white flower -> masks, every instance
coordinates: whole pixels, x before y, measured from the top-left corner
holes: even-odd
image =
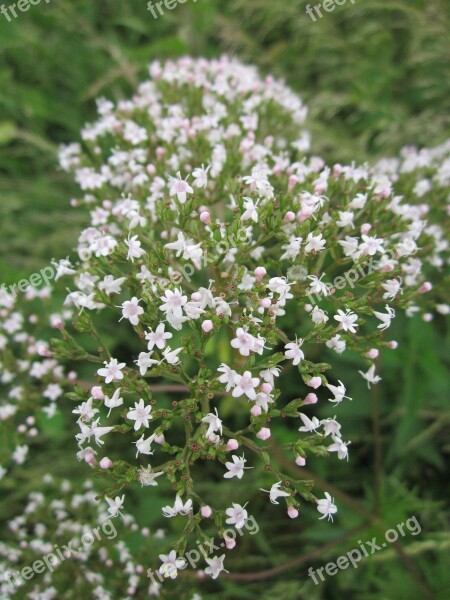
[[[174,350],[173,351],[170,347],[166,347],[163,352],[164,359],[166,360],[168,364],[175,365],[179,363],[180,361],[178,355],[182,350],[184,348],[178,348]]]
[[[232,503],[232,507],[225,510],[227,517],[226,524],[233,525],[238,529],[242,529],[246,522],[248,517],[248,513],[245,509],[246,505],[242,506],[236,503]]]
[[[105,367],[97,370],[97,374],[102,377],[105,377],[105,383],[108,384],[114,381],[122,380],[124,376],[121,370],[127,365],[124,363],[118,363],[117,359],[112,358],[109,362],[104,362]]]
[[[262,489],[260,490],[269,493],[271,503],[275,504],[279,504],[280,503],[276,501],[280,497],[287,497],[291,495],[287,492],[280,490],[280,487],[282,483],[281,481],[278,482],[272,485],[270,491]]]
[[[239,327],[236,332],[236,336],[231,342],[231,346],[239,351],[242,356],[249,356],[250,352],[254,352],[255,350],[256,338],[248,332],[247,328]]]
[[[245,202],[244,203],[245,212],[241,216],[241,221],[253,220],[254,222],[258,222],[258,216],[257,207],[258,203],[255,204],[253,200],[248,197],[244,197]]]
[[[220,431],[220,435],[222,435],[222,422],[218,415],[217,408],[215,408],[215,414],[209,413],[204,417],[202,418],[202,422],[208,424],[208,429],[205,435],[208,439],[213,433],[218,430]]]
[[[145,338],[148,342],[148,350],[152,351],[155,346],[160,350],[164,349],[166,345],[166,341],[173,337],[172,333],[168,332],[165,332],[165,323],[160,323],[154,332],[151,329],[145,336]]]
[[[139,322],[139,315],[144,314],[144,309],[139,305],[139,301],[137,297],[133,297],[130,301],[125,301],[122,305],[122,319],[127,318],[133,326],[137,326]]]
[[[384,240],[373,236],[362,235],[363,243],[360,244],[359,249],[363,256],[367,255],[374,256],[377,252],[384,253],[385,251],[383,246]]]
[[[210,166],[205,169],[202,164],[202,168],[195,168],[192,174],[194,178],[194,182],[193,185],[198,188],[202,189],[206,187],[208,182],[208,173]]]
[[[223,362],[217,370],[217,371],[223,374],[217,379],[221,383],[226,384],[226,391],[229,392],[232,388],[236,386],[238,382],[240,377],[238,373],[230,368],[225,364]]]
[[[401,280],[395,279],[391,279],[381,284],[383,288],[387,292],[383,295],[383,299],[387,299],[394,300],[396,296],[401,290]]]
[[[338,354],[340,354],[344,352],[346,348],[346,344],[345,340],[341,340],[341,338],[340,334],[336,334],[333,338],[326,342],[326,346],[331,349],[332,349]]]
[[[333,499],[328,492],[325,492],[325,499],[317,500],[317,510],[323,515],[320,519],[327,517],[333,521],[332,515],[337,512],[337,508],[335,504]]]
[[[309,275],[307,278],[311,280],[311,283],[307,291],[311,294],[315,294],[319,295],[322,294],[326,297],[329,293],[329,285],[321,281],[324,275],[323,273],[320,278],[314,275]]]
[[[311,432],[313,431],[317,433],[317,428],[320,427],[321,423],[320,422],[316,417],[312,417],[312,419],[310,419],[305,415],[302,413],[300,413],[300,417],[304,424],[304,426],[300,427],[299,430],[301,432]]]
[[[223,563],[225,558],[225,554],[220,557],[216,556],[212,558],[205,557],[205,561],[210,565],[204,569],[205,574],[211,575],[212,579],[216,579],[222,571],[229,572],[224,568]]]
[[[170,518],[174,517],[179,514],[186,515],[191,512],[192,508],[192,500],[188,499],[184,504],[179,495],[177,493],[176,497],[175,502],[173,507],[167,506],[163,507],[162,511],[165,517]]]
[[[373,315],[381,321],[381,324],[376,327],[383,331],[387,329],[390,325],[393,318],[395,318],[395,310],[387,305],[385,307],[387,312],[386,314],[375,311],[373,311]]]
[[[140,470],[138,474],[138,479],[142,486],[156,486],[158,485],[155,479],[160,476],[163,475],[163,471],[159,472],[154,472],[149,464],[147,468],[141,466]]]
[[[245,394],[249,399],[254,400],[256,396],[255,388],[259,385],[260,381],[258,377],[252,377],[251,371],[245,371],[243,375],[236,375],[236,385],[232,393],[232,397],[239,397]]]
[[[187,194],[192,194],[194,191],[192,187],[186,181],[181,179],[181,175],[178,171],[177,178],[170,177],[170,196],[176,195],[178,200],[182,204],[186,203],[187,198]]]
[[[292,359],[294,367],[300,363],[300,361],[304,359],[304,354],[300,347],[304,341],[301,339],[294,342],[290,342],[285,345],[285,359]]]
[[[322,425],[324,430],[324,434],[326,437],[331,434],[334,435],[339,436],[341,425],[336,421],[334,416],[334,418],[328,418],[324,420],[321,421],[321,425]]]
[[[138,239],[137,235],[128,238],[125,243],[128,248],[127,259],[134,262],[134,258],[139,258],[146,253],[141,247],[141,243]]]
[[[352,400],[344,394],[346,393],[346,389],[342,382],[338,379],[339,386],[335,386],[331,384],[327,383],[326,386],[333,394],[334,398],[328,400],[331,402],[338,404],[345,398]]]
[[[163,564],[159,569],[159,572],[166,578],[175,579],[178,574],[178,570],[186,569],[187,563],[184,558],[177,558],[175,550],[173,550],[167,555],[160,554],[159,557]]]
[[[144,429],[149,427],[149,420],[153,418],[150,414],[153,407],[144,405],[144,400],[140,398],[139,403],[135,403],[135,407],[127,413],[127,419],[135,421],[134,428],[135,431],[139,430],[143,425]]]
[[[182,307],[186,304],[187,300],[187,296],[183,295],[180,289],[176,289],[173,291],[169,290],[165,290],[164,295],[160,299],[163,303],[159,308],[163,313],[164,311],[167,315],[171,314],[178,318],[182,318]]]
[[[232,455],[233,462],[226,462],[225,465],[228,470],[224,475],[224,478],[231,478],[236,477],[240,480],[243,476],[245,468],[251,468],[244,466],[247,461],[244,457],[244,454],[241,458],[236,455]]]
[[[153,365],[158,364],[159,361],[151,358],[153,352],[151,351],[147,353],[143,352],[140,353],[138,358],[135,362],[139,368],[141,376],[145,376],[148,369],[152,367]]]
[[[139,454],[152,455],[153,453],[151,450],[151,445],[154,441],[155,440],[155,436],[154,434],[149,437],[150,438],[144,439],[144,435],[141,436],[140,439],[135,442],[133,442],[136,446],[137,450],[136,455],[136,458]]]
[[[311,318],[313,322],[317,325],[323,324],[327,322],[329,319],[325,311],[316,306],[315,306],[311,314]]]
[[[109,506],[108,511],[111,517],[112,518],[116,517],[120,514],[120,510],[123,506],[123,505],[125,497],[124,494],[122,497],[116,496],[117,497],[113,500],[106,496],[105,495],[105,500],[106,500]]]
[[[369,390],[370,388],[370,384],[374,384],[375,385],[381,381],[381,377],[375,375],[375,364],[372,364],[371,366],[366,373],[359,371],[357,372],[367,381],[368,385]]]
[[[108,417],[110,414],[112,409],[121,406],[123,403],[123,399],[120,395],[120,388],[118,388],[114,393],[112,397],[111,398],[105,395],[104,402],[105,406],[110,409],[108,413]]]
[[[334,443],[329,446],[328,449],[329,452],[337,452],[338,458],[342,460],[344,459],[348,459],[348,446],[350,442],[345,443],[338,437],[334,435],[332,437]]]
[[[318,234],[317,236],[314,236],[313,233],[309,233],[307,237],[307,242],[304,249],[306,253],[313,252],[318,252],[324,249],[326,242],[323,238],[322,234]]]
[[[348,308],[345,312],[338,308],[337,314],[333,318],[340,323],[339,328],[345,331],[348,331],[352,333],[356,333],[356,329],[357,325],[355,325],[356,321],[358,320],[358,316],[350,310]]]

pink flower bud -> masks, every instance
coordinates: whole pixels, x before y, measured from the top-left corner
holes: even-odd
[[[71,199],[70,202],[71,207],[75,208],[79,206],[80,203],[79,200],[75,199]]]
[[[313,213],[313,208],[311,207],[307,207],[303,209],[297,214],[297,219],[299,223],[302,223],[311,217]]]
[[[388,263],[383,267],[382,271],[385,272],[390,272],[394,270],[394,266],[392,264]]]
[[[273,388],[272,385],[266,382],[261,385],[261,391],[265,394],[270,394]]]
[[[306,385],[315,389],[319,388],[321,386],[322,382],[321,378],[317,376],[314,376],[316,377],[312,377],[307,383],[306,381]]]
[[[38,318],[37,315],[30,315],[28,319],[31,324],[36,324],[38,322]]]
[[[130,526],[131,531],[134,532],[138,531],[139,527],[138,527],[137,523],[132,523]]]
[[[391,349],[396,349],[398,346],[398,342],[394,340],[387,342],[387,346]]]
[[[112,208],[112,202],[108,200],[104,200],[102,203],[103,207],[107,210],[111,210]]]
[[[296,175],[292,175],[289,177],[288,188],[289,191],[297,184],[299,180],[297,176]]]
[[[208,212],[205,211],[200,214],[200,221],[205,224],[210,224],[211,222],[211,216],[209,212]]]
[[[149,528],[146,527],[141,530],[141,535],[144,537],[148,537],[150,533],[150,532]]]
[[[295,213],[291,212],[293,211],[288,211],[285,216],[284,218],[284,222],[291,222],[295,220]]]
[[[226,450],[228,451],[232,451],[236,450],[239,446],[239,444],[237,440],[235,439],[229,439],[226,446]]]
[[[31,437],[36,437],[38,434],[38,430],[34,427],[29,430],[28,435]]]
[[[28,418],[27,416],[26,423],[31,426],[35,424],[35,417],[31,416],[29,416]]]
[[[94,399],[99,400],[103,400],[105,396],[104,395],[102,388],[99,386],[95,386],[91,388],[91,394]]]
[[[155,436],[154,440],[157,444],[161,445],[165,443],[165,438],[163,434],[162,433],[160,434]]]
[[[198,292],[194,292],[191,296],[192,301],[195,302],[200,302],[202,299],[202,297],[200,293]]]
[[[20,433],[25,433],[25,432],[27,429],[25,425],[23,424],[22,424],[17,427],[17,431]]]
[[[156,150],[156,155],[158,160],[161,160],[164,155],[166,151],[164,148],[160,147],[159,146]]]
[[[295,460],[296,465],[300,467],[301,467],[305,466],[306,462],[306,459],[302,456],[298,455]]]
[[[87,454],[86,452],[84,459],[86,463],[92,466],[94,466],[96,463],[97,462],[95,456],[92,452],[88,452]]]
[[[256,417],[261,415],[261,409],[258,405],[254,405],[251,409],[251,415]]]
[[[430,282],[426,282],[422,284],[422,286],[418,289],[418,293],[421,294],[429,292],[433,287],[431,283]]]
[[[293,506],[289,506],[287,513],[290,518],[293,519],[297,518],[299,513],[297,509]]]
[[[199,207],[199,211],[200,213],[204,212],[208,212],[208,210],[209,210],[207,206],[203,205]]]
[[[212,510],[210,506],[206,505],[205,505],[201,507],[200,511],[203,518],[207,518],[211,517],[212,513]]]
[[[146,168],[147,171],[150,175],[154,175],[156,173],[156,169],[154,165],[152,164],[148,164]]]
[[[342,172],[342,166],[338,163],[333,166],[333,175],[335,178],[339,177]]]
[[[202,322],[201,327],[204,333],[209,333],[214,327],[213,322],[210,320],[206,320]]]
[[[271,434],[271,432],[269,428],[267,428],[263,427],[256,435],[257,438],[262,440],[264,441],[270,438]]]
[[[378,349],[374,348],[371,348],[365,355],[365,357],[371,359],[375,359],[379,356],[379,352]]]
[[[77,377],[77,373],[74,371],[70,371],[67,376],[69,381],[76,381]]]
[[[257,267],[254,272],[257,282],[261,282],[267,272],[265,268],[263,267]]]
[[[112,467],[113,465],[112,461],[107,457],[105,457],[101,459],[99,464],[100,468],[104,469],[108,469]]]
[[[305,405],[314,404],[318,402],[318,398],[316,394],[314,393],[309,393],[305,398],[303,404]]]
[[[260,303],[263,308],[267,309],[271,306],[271,302],[270,298],[263,298],[260,302]]]
[[[225,542],[225,545],[228,550],[230,550],[234,549],[236,545],[236,541],[233,538],[225,536],[224,538]]]
[[[429,313],[425,313],[422,318],[426,322],[431,322],[433,319],[433,314]]]
[[[364,223],[361,227],[361,234],[366,234],[371,230],[372,226],[372,225],[368,223]]]
[[[136,573],[141,574],[143,574],[144,570],[143,566],[141,565],[136,565],[136,570],[135,568]]]
[[[314,188],[314,194],[318,195],[322,195],[324,193],[325,189],[324,185],[322,184],[317,184]]]
[[[307,312],[312,312],[310,311],[314,308],[313,307],[310,303],[304,305],[304,310]]]

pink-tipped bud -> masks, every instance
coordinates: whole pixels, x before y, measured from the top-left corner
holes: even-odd
[[[297,219],[299,223],[302,223],[312,217],[313,212],[313,208],[311,207],[307,207],[303,209],[297,214]]]
[[[251,409],[252,410],[250,412],[252,416],[256,417],[261,415],[261,409],[258,405],[254,405]]]
[[[94,466],[96,463],[97,462],[95,456],[92,452],[87,452],[89,453],[86,453],[84,458],[85,462],[91,466]]]
[[[211,216],[209,212],[205,211],[200,214],[200,221],[205,224],[210,224],[211,222]]]
[[[378,358],[379,354],[379,350],[375,348],[371,348],[365,355],[365,357],[373,360],[374,359]]]
[[[210,320],[206,320],[202,322],[201,327],[204,333],[206,334],[213,330],[214,326],[212,321]]]
[[[433,287],[431,283],[430,282],[426,282],[422,284],[422,286],[418,289],[418,293],[421,294],[429,292]]]
[[[267,428],[263,427],[256,435],[257,438],[262,440],[264,441],[270,438],[271,434],[271,432],[269,428]]]
[[[200,206],[198,210],[199,210],[199,213],[206,212],[208,212],[208,207],[204,205],[203,205],[201,206]]]
[[[261,282],[267,272],[265,268],[263,267],[257,267],[254,272],[257,282]]]
[[[226,446],[226,450],[228,451],[232,451],[236,450],[239,446],[239,444],[237,440],[235,439],[229,439]]]
[[[385,272],[390,272],[394,270],[394,265],[390,264],[392,263],[387,263],[387,264],[383,266],[382,271]]]
[[[30,416],[26,418],[26,423],[31,426],[35,424],[36,420],[35,417],[31,416]]]
[[[150,535],[150,531],[149,528],[146,527],[141,530],[141,535],[144,537],[148,537]]]
[[[295,460],[296,465],[300,467],[301,467],[305,466],[306,462],[306,459],[302,456],[298,455]]]
[[[77,373],[74,371],[70,371],[67,376],[68,380],[71,381],[76,381],[77,379]]]
[[[323,184],[317,184],[314,188],[314,194],[319,195],[319,196],[323,194],[325,190],[325,188]]]
[[[133,533],[134,532],[138,531],[139,527],[138,527],[137,523],[133,523],[130,525],[130,529]]]
[[[391,349],[397,349],[398,345],[398,342],[394,340],[387,342],[387,347],[389,347]]]
[[[295,220],[295,213],[291,211],[288,211],[285,216],[284,218],[284,222],[286,223],[291,222]]]
[[[236,545],[236,541],[233,538],[225,536],[224,538],[225,542],[225,545],[228,550],[230,550],[234,549]]]
[[[31,437],[36,437],[38,434],[38,430],[34,427],[28,431],[28,435]]]
[[[297,509],[293,506],[289,506],[287,513],[290,518],[293,519],[297,518],[299,513]]]
[[[156,173],[156,169],[155,165],[151,164],[148,164],[146,168],[147,172],[151,175],[154,175]]]
[[[28,321],[32,324],[36,324],[38,322],[38,318],[36,314],[35,316],[34,314],[29,316]]]
[[[17,427],[17,431],[20,433],[25,433],[27,429],[26,426],[27,425],[22,424]]]
[[[107,457],[105,457],[101,459],[99,463],[100,468],[104,469],[108,469],[112,467],[113,465],[112,461]]]
[[[291,175],[289,178],[288,187],[289,192],[299,181],[298,177],[295,175]]]
[[[368,223],[364,223],[361,227],[361,234],[368,234],[372,227],[372,225]]]
[[[191,296],[192,301],[195,302],[200,302],[202,299],[202,295],[198,292],[194,292]]]
[[[161,445],[165,443],[165,438],[163,434],[162,433],[157,435],[156,435],[154,439],[155,443]]]
[[[433,314],[429,313],[425,313],[422,318],[426,322],[431,322],[433,319]]]
[[[99,386],[95,386],[91,388],[91,394],[94,399],[99,400],[103,400],[105,396],[104,395],[102,388]]]
[[[318,402],[318,398],[316,394],[314,393],[309,393],[305,398],[303,404],[306,405],[314,404]]]
[[[80,204],[79,200],[75,199],[71,199],[70,202],[71,207],[75,208],[79,206]]]
[[[211,517],[212,513],[212,510],[210,506],[206,505],[205,505],[201,507],[200,512],[203,518],[207,518]]]
[[[260,302],[261,306],[266,309],[270,308],[271,304],[271,302],[270,298],[263,298]]]
[[[340,176],[342,172],[342,165],[341,165],[338,163],[333,166],[333,176],[336,178]]]
[[[264,382],[261,386],[261,391],[265,394],[270,394],[273,388],[272,385],[266,382]]]
[[[304,305],[304,310],[307,312],[311,312],[313,308],[313,307],[310,303]]]
[[[158,160],[161,160],[164,155],[166,152],[165,148],[162,147],[158,147],[156,150],[156,155]]]
[[[319,388],[321,386],[322,382],[321,378],[317,376],[313,377],[306,383],[306,385],[315,389]]]

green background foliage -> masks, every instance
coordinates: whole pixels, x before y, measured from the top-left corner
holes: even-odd
[[[313,135],[313,151],[332,162],[365,161],[397,154],[404,144],[436,145],[450,135],[450,3],[446,0],[354,0],[314,22],[305,14],[305,0],[189,0],[155,21],[142,0],[55,0],[35,6],[9,23],[0,14],[0,281],[10,284],[73,252],[77,232],[87,222],[84,215],[71,209],[68,202],[79,193],[70,178],[56,167],[57,145],[79,139],[79,129],[94,117],[95,97],[122,98],[131,93],[152,59],[174,58],[186,54],[211,57],[226,51],[286,80],[311,108],[308,126]],[[340,361],[339,371],[354,400],[338,408],[344,432],[352,442],[349,464],[320,458],[307,465],[319,485],[332,490],[341,511],[333,527],[317,520],[317,513],[308,508],[297,521],[287,523],[282,512],[257,495],[251,500],[262,532],[243,544],[242,554],[230,563],[234,577],[200,587],[203,598],[270,599],[337,599],[348,593],[351,598],[395,600],[450,597],[449,558],[448,469],[449,442],[448,373],[449,340],[444,319],[439,316],[432,325],[400,317],[391,331],[400,344],[398,352],[388,351],[381,363],[383,382],[371,392],[355,373],[362,363],[347,353]],[[357,546],[357,540],[368,540],[414,515],[422,523],[422,533],[400,539],[400,548],[389,548],[315,587],[307,575],[308,566],[319,567]],[[58,422],[48,426],[49,443],[38,448],[34,470],[21,474],[20,485],[2,504],[3,518],[13,514],[18,502],[53,461],[55,472],[66,473],[65,457],[75,454],[68,409]],[[160,526],[160,507],[167,503],[169,490],[152,489],[133,498],[141,525]],[[164,587],[164,598],[184,598],[186,584]],[[282,443],[292,432],[279,429],[273,435]],[[318,408],[321,417],[329,416],[329,407]],[[214,495],[214,481],[204,485]],[[298,561],[291,569],[282,567],[291,561]],[[82,477],[82,468],[72,478]]]

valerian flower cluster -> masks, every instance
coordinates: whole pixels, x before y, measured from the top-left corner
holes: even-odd
[[[307,111],[300,99],[281,83],[227,58],[212,61],[185,59],[150,66],[150,80],[141,84],[134,97],[114,103],[102,99],[98,103],[99,120],[82,130],[82,142],[60,149],[60,166],[73,174],[82,191],[71,204],[87,211],[90,221],[79,237],[76,266],[60,260],[58,274],[68,292],[63,309],[69,317],[58,321],[61,337],[52,341],[51,352],[62,361],[79,360],[92,385],[76,385],[68,395],[75,402],[73,414],[77,424],[78,457],[112,481],[105,498],[110,508],[123,503],[123,495],[132,485],[153,487],[168,479],[173,491],[173,501],[161,511],[166,518],[184,520],[184,528],[169,561],[165,555],[160,571],[164,577],[175,577],[189,543],[206,538],[204,530],[212,522],[228,550],[237,544],[224,533],[227,525],[241,530],[252,508],[246,503],[222,504],[220,492],[204,498],[197,486],[204,467],[213,461],[217,479],[234,481],[250,499],[256,490],[248,491],[249,472],[260,473],[261,493],[293,519],[312,501],[322,519],[332,520],[338,510],[330,494],[318,499],[299,473],[312,455],[348,460],[350,443],[339,422],[339,404],[353,400],[337,369],[312,357],[333,359],[349,350],[361,357],[360,375],[370,388],[382,379],[376,362],[380,352],[398,346],[388,331],[399,309],[411,315],[421,311],[425,318],[449,308],[431,291],[449,257],[440,217],[428,222],[437,204],[446,202],[450,184],[447,146],[422,160],[420,151],[406,151],[400,162],[385,161],[376,166],[327,165],[321,158],[309,155],[309,135],[303,127]],[[274,433],[277,424],[298,432],[296,440],[280,446]],[[298,481],[284,473],[277,458],[279,451],[299,467]],[[215,578],[225,569],[222,556],[212,557],[205,572]],[[329,418],[318,420],[312,405],[329,402]],[[232,401],[233,415],[223,410],[224,402]],[[428,206],[426,193],[434,196]]]

